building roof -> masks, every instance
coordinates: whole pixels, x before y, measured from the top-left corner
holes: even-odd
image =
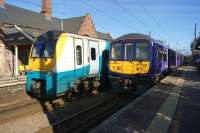
[[[9,4],[5,4],[5,8],[0,8],[0,25],[2,25],[5,23],[12,24],[24,27],[37,29],[40,30],[49,30],[60,29],[61,25],[60,19],[53,17],[52,16],[51,20],[46,19],[42,14],[18,7]]]
[[[85,17],[86,16],[74,17],[76,18],[63,19],[63,20],[52,16],[50,20],[46,18],[43,14],[29,10],[15,6],[6,3],[4,8],[0,7],[0,25],[1,29],[0,30],[4,32],[5,36],[6,34],[8,39],[10,34],[12,37],[18,33],[20,32],[13,28],[13,25],[17,25],[19,27],[24,31],[30,35],[34,37],[36,37],[42,33],[47,31],[50,30],[61,30],[61,29],[63,25],[63,30],[70,33],[77,34],[80,29],[80,28],[84,21]],[[112,37],[108,34],[107,34],[100,32],[96,32],[97,36],[99,39],[108,40],[112,40]],[[8,24],[9,25],[8,27],[4,26]]]
[[[84,22],[85,16],[81,16],[79,17],[78,17],[66,19],[63,20],[63,30],[70,33],[74,33],[77,34],[83,22]]]

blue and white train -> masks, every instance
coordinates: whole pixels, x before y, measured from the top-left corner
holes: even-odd
[[[26,89],[27,93],[33,97],[38,97],[47,99],[56,97],[69,91],[69,90],[73,90],[77,91],[77,86],[84,82],[86,87],[88,87],[91,81],[96,83],[94,86],[98,87],[98,82],[103,74],[102,75],[103,68],[106,68],[106,63],[101,63],[106,61],[106,58],[104,57],[104,53],[109,51],[109,41],[101,40],[96,38],[92,38],[68,33],[64,33],[60,31],[49,31],[37,37],[35,41],[30,53],[29,62],[29,71],[27,74],[27,78]]]

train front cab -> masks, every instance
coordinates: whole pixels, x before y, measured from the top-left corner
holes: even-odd
[[[117,41],[111,43],[110,56],[109,68],[110,72],[110,78],[114,80],[111,81],[117,80],[121,82],[122,84],[126,84],[133,83],[139,81],[146,81],[151,82],[155,80],[156,80],[157,83],[162,76],[162,75],[168,71],[168,48],[163,46],[162,44],[157,43],[152,40],[146,40],[142,39],[138,40],[137,39],[133,40]]]
[[[123,41],[118,41],[111,43],[110,52],[109,70],[110,78],[112,82],[119,82],[123,85],[129,85],[134,84],[137,78],[148,77],[150,72],[151,62],[151,48],[152,50],[151,43],[148,42],[150,41],[144,40],[121,40]]]
[[[54,68],[56,64],[55,57],[56,54],[55,53],[57,45],[57,42],[61,33],[60,31],[55,31],[53,32],[48,32],[43,34],[36,39],[31,49],[29,59],[29,72],[27,72],[26,87],[26,91],[31,97],[42,98],[46,98],[43,96],[47,96],[47,94],[50,96],[55,96],[56,94],[56,90],[53,90],[53,87],[55,87],[55,84],[52,83],[58,83],[54,81],[55,79],[56,74],[53,71]]]

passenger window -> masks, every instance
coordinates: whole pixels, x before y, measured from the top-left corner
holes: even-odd
[[[82,63],[82,53],[81,46],[77,45],[79,46],[76,46],[76,55],[77,65],[81,65]]]
[[[125,55],[124,51],[125,52],[124,48],[125,49],[123,44],[115,44],[110,47],[112,47],[111,50],[111,59],[116,60],[123,60],[124,58],[124,53]]]
[[[92,60],[96,60],[96,49],[95,48],[91,48],[91,58]]]

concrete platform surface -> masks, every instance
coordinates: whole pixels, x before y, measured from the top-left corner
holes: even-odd
[[[21,84],[25,84],[26,82],[26,76],[18,76],[16,77],[8,77],[0,78],[0,88],[7,87],[7,86],[11,86]]]
[[[9,106],[14,105],[21,102],[22,101],[29,99],[30,99],[30,97],[26,95],[25,89],[26,77],[27,76],[19,76],[17,77],[6,77],[0,78],[0,109]]]
[[[189,66],[186,66],[179,68],[177,72],[171,74],[165,78],[158,84],[156,85],[144,94],[122,109],[117,112],[99,125],[90,131],[90,133],[168,133],[199,133],[200,131],[200,80],[200,76],[193,67]]]

